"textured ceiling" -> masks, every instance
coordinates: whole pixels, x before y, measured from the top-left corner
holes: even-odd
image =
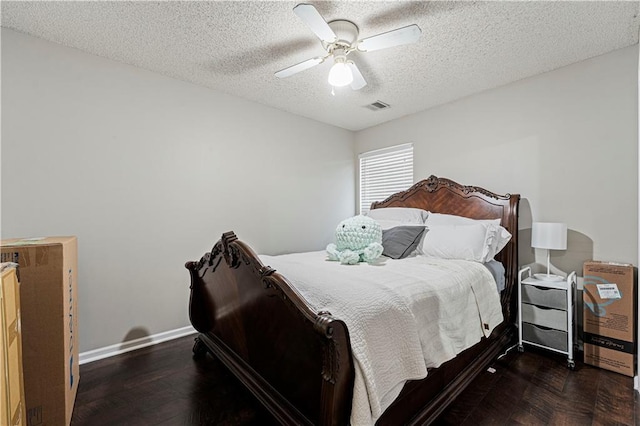
[[[2,26],[85,51],[241,97],[283,110],[352,130],[358,130],[627,46],[638,43],[639,3],[611,1],[587,2],[466,2],[460,1],[402,2],[311,1],[326,20],[347,19],[357,24],[362,38],[414,23],[423,30],[419,43],[366,53],[356,52],[348,57],[356,62],[369,84],[359,92],[343,87],[333,97],[327,81],[329,61],[285,79],[274,78],[275,71],[324,53],[319,40],[292,11],[297,2],[284,1],[180,2],[89,2],[1,1]],[[365,106],[378,100],[391,104],[391,109],[371,111]]]

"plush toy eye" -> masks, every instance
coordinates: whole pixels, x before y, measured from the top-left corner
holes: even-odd
[[[362,229],[366,229],[366,226],[364,225],[363,224]]]
[[[345,228],[345,225],[343,223],[342,228]]]

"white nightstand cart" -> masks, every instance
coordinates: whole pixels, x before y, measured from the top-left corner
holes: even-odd
[[[530,266],[521,270],[519,274],[519,281],[518,304],[519,308],[518,323],[519,338],[518,347],[519,352],[524,352],[524,343],[567,355],[567,364],[570,369],[575,368],[574,355],[574,294],[576,283],[576,272],[571,272],[563,281],[556,281],[542,280],[532,276]]]

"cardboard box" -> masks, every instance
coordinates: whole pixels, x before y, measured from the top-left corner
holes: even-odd
[[[77,292],[77,241],[75,237],[49,237],[51,238],[3,240],[1,244],[1,261],[19,263],[22,329],[24,385],[28,426],[48,425],[53,426],[70,424],[79,382]]]
[[[0,359],[0,425],[8,425],[21,426],[26,424],[25,402],[23,380],[20,303],[19,284],[16,272],[17,264],[3,263],[0,267],[1,274],[0,299],[0,345],[2,349],[2,355]]]
[[[589,261],[584,263],[584,286],[583,293],[584,315],[583,320],[584,342],[584,359],[585,363],[616,372],[629,376],[634,376],[635,367],[636,305],[636,275],[634,265],[608,262]]]

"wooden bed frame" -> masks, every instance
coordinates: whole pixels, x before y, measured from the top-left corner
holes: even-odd
[[[354,370],[348,330],[344,322],[327,312],[315,312],[283,276],[270,267],[263,265],[253,250],[228,231],[200,261],[185,264],[191,276],[190,321],[200,333],[193,348],[194,356],[203,356],[208,352],[218,358],[255,396],[281,424],[345,425],[349,423],[354,375]],[[447,179],[432,176],[380,202],[373,203],[372,208],[393,207],[418,207],[432,212],[453,214],[479,219],[502,218],[502,224],[512,235],[512,239],[496,258],[504,264],[506,271],[506,287],[500,296],[505,320],[491,335],[438,368],[429,370],[428,378],[407,383],[399,396],[375,424],[382,425],[423,424],[432,422],[492,360],[506,348],[513,339],[517,297],[513,293],[517,286],[518,253],[517,248],[519,195],[498,195],[478,187],[464,186]]]

